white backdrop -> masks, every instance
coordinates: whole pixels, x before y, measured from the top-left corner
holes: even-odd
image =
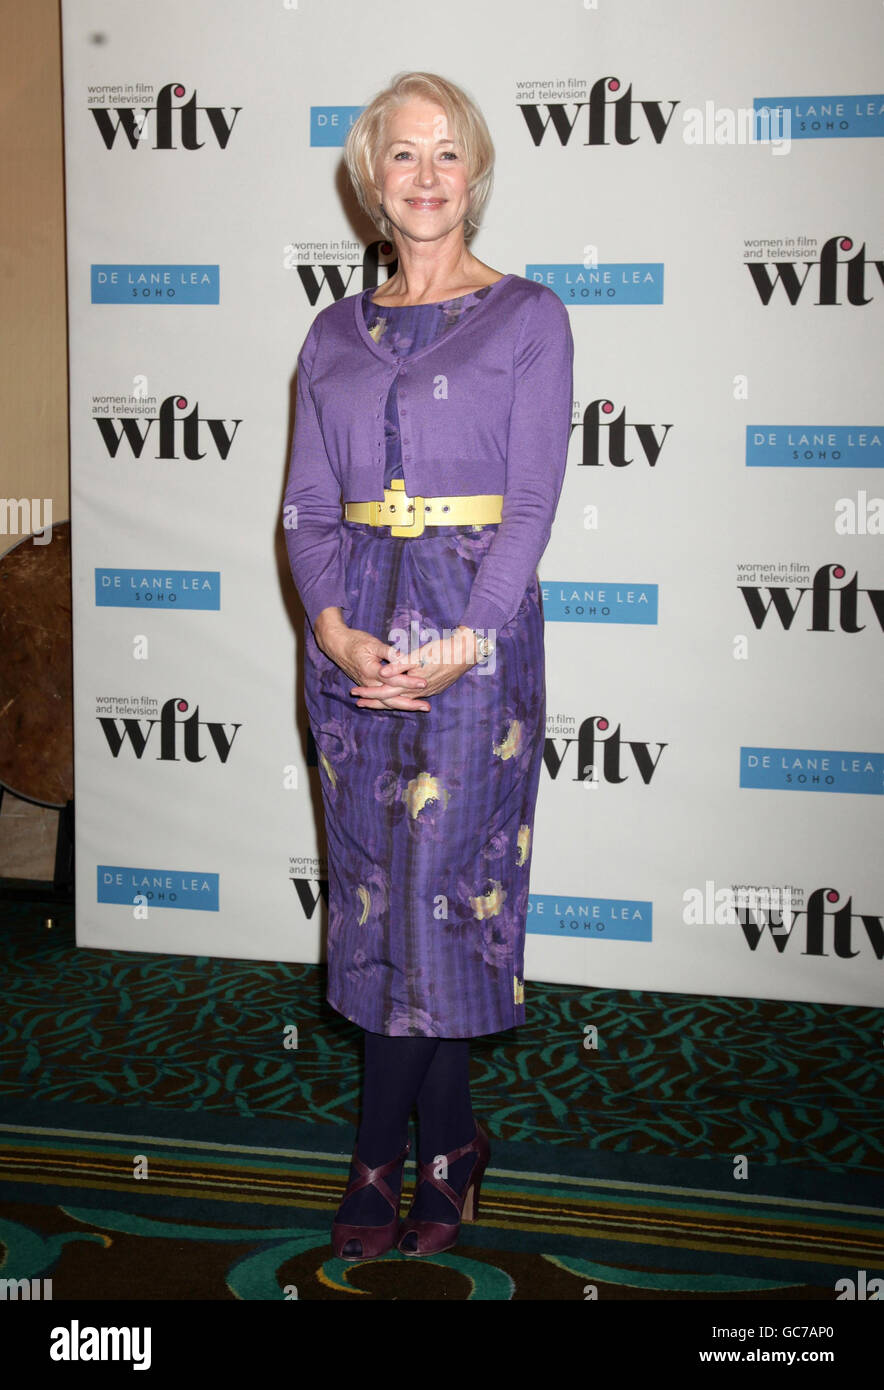
[[[74,577],[77,936],[80,946],[299,961],[321,960],[325,883],[320,792],[302,699],[301,611],[286,564],[280,506],[292,434],[295,357],[317,311],[387,276],[391,252],[357,210],[340,158],[348,121],[398,70],[426,68],[462,85],[481,105],[497,148],[496,181],[474,252],[495,269],[543,278],[568,304],[575,341],[574,422],[568,472],[551,541],[540,566],[547,622],[548,745],[536,820],[526,977],[579,984],[873,1004],[882,1002],[882,590],[880,374],[883,277],[882,98],[874,94],[884,10],[860,2],[716,3],[518,3],[194,0],[63,0]],[[791,891],[788,931],[767,918],[714,921],[714,895],[748,885]],[[761,104],[789,105],[789,142],[749,142],[744,116]]]

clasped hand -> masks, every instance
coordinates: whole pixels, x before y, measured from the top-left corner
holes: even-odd
[[[322,649],[355,683],[349,692],[357,698],[357,707],[430,711],[429,698],[442,692],[476,663],[475,635],[468,629],[457,629],[449,637],[435,639],[406,654],[366,632],[341,625],[323,637]]]

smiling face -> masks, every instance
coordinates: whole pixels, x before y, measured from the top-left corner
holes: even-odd
[[[375,169],[383,207],[388,219],[401,234],[419,241],[435,240],[447,234],[469,214],[469,175],[462,148],[455,139],[444,109],[433,101],[413,99],[395,109],[388,121]]]

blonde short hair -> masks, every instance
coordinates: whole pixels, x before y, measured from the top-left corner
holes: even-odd
[[[377,94],[361,112],[348,133],[344,148],[344,158],[359,204],[386,239],[392,241],[393,229],[381,208],[375,176],[375,162],[381,149],[388,120],[395,109],[416,97],[435,102],[445,110],[453,140],[462,148],[467,167],[471,197],[470,210],[464,224],[464,240],[469,240],[478,231],[482,210],[491,190],[495,153],[488,127],[478,107],[462,89],[433,73],[411,71],[396,74],[387,88]]]

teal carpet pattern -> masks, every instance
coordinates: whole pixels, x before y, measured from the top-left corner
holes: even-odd
[[[884,1071],[881,1009],[595,989],[528,983],[526,1026],[471,1043],[473,1104],[493,1143],[478,1222],[463,1227],[457,1248],[431,1262],[391,1257],[354,1265],[333,1260],[328,1232],[346,1177],[358,1117],[361,1033],[324,1003],[325,971],[312,966],[76,949],[71,909],[56,910],[54,930],[42,929],[38,905],[0,907],[3,989],[0,1075],[0,1278],[52,1278],[54,1299],[478,1299],[834,1299],[837,1279],[884,1276]],[[598,1048],[585,1047],[587,1024],[597,1029]],[[415,1176],[406,1166],[405,1200]]]

